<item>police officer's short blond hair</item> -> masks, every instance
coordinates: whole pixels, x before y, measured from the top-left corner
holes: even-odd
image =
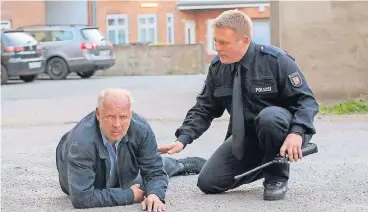
[[[252,22],[250,17],[244,12],[237,10],[239,9],[235,9],[233,10],[228,10],[222,13],[215,19],[213,23],[213,27],[220,28],[228,28],[232,29],[240,35],[243,36],[247,36],[251,38],[252,36]]]

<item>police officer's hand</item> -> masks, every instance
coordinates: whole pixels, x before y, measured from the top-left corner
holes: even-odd
[[[165,211],[165,207],[164,203],[160,200],[158,196],[154,194],[151,194],[141,202],[141,210],[151,212],[160,212]]]
[[[302,136],[299,136],[301,135],[290,133],[286,138],[281,148],[280,149],[280,154],[283,158],[285,156],[286,150],[290,162],[294,160],[297,161],[298,159],[302,159],[302,152],[301,148],[302,144]]]
[[[138,202],[143,200],[144,194],[144,192],[140,189],[140,185],[138,184],[134,184],[136,185],[133,185],[129,188],[133,191],[134,195],[134,201],[138,201]]]
[[[158,152],[161,154],[167,154],[165,153],[171,154],[178,153],[183,150],[184,146],[180,141],[176,141],[175,143],[162,146],[158,148]]]

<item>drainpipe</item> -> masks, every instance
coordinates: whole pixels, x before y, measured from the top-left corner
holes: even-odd
[[[96,18],[97,14],[97,11],[96,0],[92,0],[91,2],[92,12],[92,25],[95,26],[97,25],[97,16]]]

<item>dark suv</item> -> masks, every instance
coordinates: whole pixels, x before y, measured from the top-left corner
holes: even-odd
[[[35,80],[39,74],[44,72],[45,65],[44,60],[39,43],[31,36],[21,30],[1,30],[1,84],[6,84],[9,78],[16,77],[26,82],[30,82]]]
[[[26,26],[19,28],[30,34],[39,41],[43,50],[46,61],[46,72],[50,77],[52,79],[59,80],[64,79],[72,72],[74,72],[82,78],[88,78],[94,75],[95,71],[110,68],[115,64],[115,54],[111,43],[107,40],[104,37],[97,27],[85,25],[47,25],[43,26]]]

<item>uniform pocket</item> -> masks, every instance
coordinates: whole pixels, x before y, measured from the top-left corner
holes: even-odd
[[[263,78],[259,79],[253,79],[250,88],[252,96],[259,98],[272,98],[277,96],[278,92],[277,84],[275,80],[272,78]]]
[[[232,87],[224,86],[223,87],[219,87],[215,88],[214,93],[214,97],[218,97],[216,98],[223,97],[231,97],[232,95]]]

